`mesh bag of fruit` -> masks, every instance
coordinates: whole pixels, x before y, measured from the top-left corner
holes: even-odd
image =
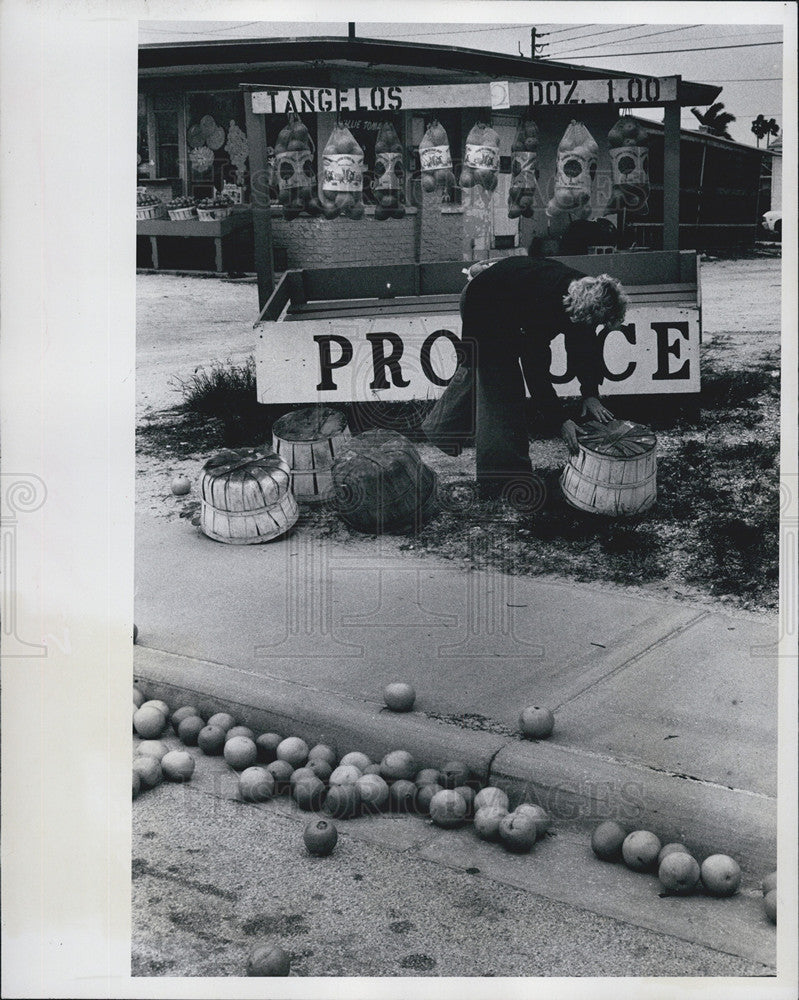
[[[277,180],[278,200],[284,210],[284,216],[288,219],[294,218],[303,211],[314,214],[319,210],[315,195],[315,177],[313,161],[313,143],[309,132],[296,113],[290,112],[288,118],[288,122],[279,132],[274,149],[274,174]]]
[[[490,192],[496,189],[499,166],[499,138],[496,130],[478,121],[471,129],[466,140],[463,165],[460,177],[460,185],[464,188],[479,186]]]
[[[354,219],[360,219],[364,216],[363,193],[363,150],[347,127],[337,124],[324,148],[322,156],[322,175],[319,201],[326,217],[331,218],[341,215]]]
[[[512,178],[508,198],[508,218],[532,217],[534,202],[538,193],[538,155],[539,131],[534,121],[528,117],[520,122],[512,145],[511,156],[511,174]]]
[[[444,128],[437,120],[433,120],[427,129],[419,145],[419,151],[422,187],[425,192],[430,193],[438,190],[449,194],[455,186],[455,178],[452,168],[452,162],[448,137]]]
[[[375,146],[375,166],[373,188],[376,201],[375,218],[381,221],[390,217],[401,218],[405,215],[405,192],[404,188],[405,174],[402,145],[392,122],[384,122],[380,124]]]
[[[645,212],[650,192],[648,169],[648,134],[642,126],[627,116],[619,119],[608,133],[609,151],[611,162],[612,190],[606,211],[619,211],[626,210],[632,213],[641,214]]]
[[[592,213],[591,201],[597,166],[598,146],[588,130],[582,123],[572,120],[565,132],[558,147],[556,171],[553,196],[547,204],[546,214],[551,217],[561,214],[569,214],[572,219],[587,219]]]

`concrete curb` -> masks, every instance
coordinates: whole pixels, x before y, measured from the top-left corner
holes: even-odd
[[[441,765],[449,760],[462,760],[481,781],[506,788],[513,802],[525,799],[541,803],[558,822],[590,827],[612,817],[629,829],[650,828],[664,841],[682,840],[700,859],[712,853],[729,853],[747,870],[759,875],[776,868],[777,806],[776,799],[657,770],[632,762],[619,761],[576,748],[543,742],[527,742],[494,733],[460,728],[416,713],[392,713],[378,703],[349,699],[297,683],[270,677],[267,688],[263,674],[137,645],[134,649],[134,675],[148,697],[164,699],[169,705],[192,704],[203,714],[229,710],[239,722],[259,731],[270,731],[334,745],[341,752],[359,748],[375,759],[396,748],[405,748],[425,766]]]

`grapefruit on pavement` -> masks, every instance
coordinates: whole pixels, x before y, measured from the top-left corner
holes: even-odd
[[[445,828],[452,828],[460,825],[466,817],[467,807],[463,797],[453,790],[443,789],[433,796],[429,804],[429,813],[432,820],[436,825]]]
[[[255,740],[255,733],[251,728],[241,725],[233,726],[233,727],[226,732],[226,740],[239,736],[242,736],[247,738],[254,742]]]
[[[196,746],[199,734],[205,726],[204,722],[198,715],[182,719],[178,727],[178,735],[181,741],[188,746]]]
[[[316,818],[306,825],[303,834],[303,840],[308,851],[313,855],[320,857],[328,856],[333,850],[337,842],[338,835],[336,826],[332,821],[322,818]]]
[[[665,857],[674,852],[690,854],[690,852],[685,845],[679,842],[669,842],[662,847],[658,856],[658,866],[661,864]]]
[[[418,772],[418,766],[410,753],[404,750],[395,750],[385,755],[380,764],[381,774],[387,782],[392,782],[398,780],[405,780],[414,781]]]
[[[488,786],[477,792],[474,802],[474,808],[477,810],[487,806],[496,806],[502,808],[507,812],[509,809],[509,802],[508,795],[500,788],[493,786]]]
[[[275,790],[275,777],[265,767],[253,766],[242,771],[239,780],[239,794],[244,801],[258,802],[267,801],[273,797]]]
[[[425,814],[429,812],[431,801],[437,793],[443,790],[442,786],[436,783],[426,784],[418,788],[416,798],[416,803],[418,811]]]
[[[322,807],[324,811],[335,818],[346,819],[352,818],[359,812],[361,803],[360,789],[353,783],[343,785],[331,786],[328,791]]]
[[[536,824],[537,839],[540,839],[548,829],[550,824],[550,818],[548,813],[540,805],[532,803],[520,803],[513,812],[518,814],[530,816]]]
[[[269,977],[286,976],[290,975],[290,957],[279,945],[271,943],[256,944],[251,950],[247,962],[247,976]]]
[[[239,771],[255,764],[257,760],[257,749],[255,741],[246,736],[236,736],[225,739],[223,754],[225,761],[234,769]]]
[[[519,720],[519,726],[521,734],[524,738],[537,740],[547,738],[553,733],[555,720],[553,713],[547,708],[536,706],[528,706],[522,710]]]
[[[218,755],[222,752],[225,742],[225,731],[221,728],[213,724],[209,723],[199,733],[197,739],[197,744],[203,751],[206,755]]]
[[[684,895],[688,894],[696,888],[700,877],[700,867],[698,863],[690,854],[679,851],[674,851],[664,857],[658,868],[658,876],[661,883],[669,893]]]
[[[765,913],[770,921],[775,924],[777,923],[777,889],[772,889],[765,895],[763,900]]]
[[[257,737],[256,742],[259,760],[264,763],[270,763],[276,759],[276,751],[283,739],[281,735],[274,733],[263,733]]]
[[[294,769],[291,764],[284,760],[276,760],[267,765],[268,772],[272,774],[275,781],[276,791],[280,792],[285,791],[289,785],[291,776]]]
[[[394,682],[387,685],[384,690],[384,701],[386,705],[391,711],[400,712],[410,711],[413,707],[416,695],[414,689],[410,684],[402,682]]]
[[[286,761],[291,764],[294,769],[304,765],[307,762],[309,749],[307,743],[299,737],[288,737],[280,742],[276,749],[276,757]]]
[[[172,714],[169,721],[176,733],[179,729],[179,727],[184,718],[197,717],[199,714],[195,707],[186,705],[179,708]]]
[[[602,861],[620,861],[622,857],[622,847],[627,835],[627,830],[616,821],[608,820],[599,824],[592,833],[591,845],[595,855]]]
[[[161,764],[163,775],[166,779],[175,782],[184,782],[190,780],[195,768],[195,760],[186,750],[171,750],[163,757]]]
[[[775,870],[764,878],[761,886],[763,895],[766,895],[773,890],[777,888],[777,873]]]
[[[224,712],[220,712],[212,715],[208,720],[208,725],[215,726],[223,730],[225,733],[237,723],[231,714]]]
[[[389,785],[389,808],[395,811],[402,812],[410,810],[414,804],[417,791],[416,785],[411,781],[404,779],[398,779]]]
[[[453,789],[460,785],[465,785],[469,780],[471,773],[468,767],[463,762],[457,761],[447,761],[440,770],[441,776],[440,781],[444,788],[449,789]]]
[[[152,757],[146,756],[139,756],[134,759],[133,764],[133,771],[138,774],[143,789],[156,787],[162,780],[162,769],[159,761]]]
[[[705,859],[701,866],[701,879],[706,890],[713,895],[726,897],[735,894],[740,886],[741,878],[741,869],[737,862],[729,856],[722,854],[715,854]]]
[[[536,840],[536,823],[532,818],[523,814],[509,813],[500,820],[499,827],[500,841],[510,850],[516,852],[530,851]]]
[[[336,752],[331,746],[320,743],[313,746],[309,751],[308,760],[322,759],[328,762],[333,769],[337,762]]]
[[[499,839],[499,824],[508,814],[507,809],[499,805],[483,805],[475,812],[474,825],[475,830],[482,839],[490,841],[495,841]]]
[[[311,774],[297,782],[293,787],[292,796],[301,810],[308,811],[316,811],[321,809],[325,796],[325,785],[320,779]]]
[[[622,855],[625,862],[632,870],[642,872],[655,870],[661,845],[660,841],[654,833],[644,830],[637,830],[629,834],[625,839],[622,845]]]
[[[142,740],[136,748],[136,755],[147,755],[152,756],[161,761],[164,756],[167,752],[167,746],[160,740]]]
[[[145,703],[133,714],[133,725],[137,733],[144,739],[156,739],[161,736],[166,726],[166,715],[158,708]]]

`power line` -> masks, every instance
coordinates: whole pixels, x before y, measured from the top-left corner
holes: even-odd
[[[665,34],[692,29],[702,25],[689,25],[641,35],[631,36],[628,38],[608,41],[594,45],[579,48],[575,51],[585,51],[588,49],[599,48],[607,44],[622,44],[631,41],[641,40],[645,38],[653,37]],[[697,39],[689,39],[693,41]]]
[[[600,35],[633,29],[648,26],[644,24],[632,25],[622,25],[618,27],[609,29],[605,31],[596,32],[590,31],[583,35],[579,35],[560,40],[553,44],[566,44],[583,38],[592,37],[596,37]],[[542,37],[549,37],[548,33],[543,32],[538,34]]]
[[[478,27],[467,29],[461,29],[450,31],[443,31],[429,32],[422,30],[408,34],[396,34],[392,33],[388,38],[407,38],[426,37],[434,35],[469,34],[486,31],[509,30],[527,29],[531,28],[529,24],[508,25],[503,24],[491,27]]]
[[[233,25],[227,28],[216,28],[209,31],[198,31],[190,28],[178,30],[151,28],[145,25],[140,25],[140,32],[147,33],[177,35],[207,35],[230,31],[263,23],[258,21],[253,21]]]
[[[748,48],[778,45],[783,45],[782,40],[776,41],[753,43],[745,43],[729,45],[711,46],[704,46],[696,48],[687,48],[651,50],[634,52],[610,53],[603,53],[586,56],[579,55],[567,56],[563,58],[617,58],[644,55],[663,55],[687,52],[701,52],[715,50]]]
[[[689,25],[689,26],[651,33],[646,35],[633,36],[628,39],[613,41],[607,41],[594,46],[581,47],[572,51],[577,52],[587,51],[588,49],[599,48],[607,44],[622,44],[627,41],[641,40],[648,37],[652,37],[686,29],[700,27],[703,25]],[[697,37],[685,41],[697,41],[707,39],[719,38],[717,33],[712,35],[699,36]],[[752,35],[747,33],[746,37],[762,37],[762,35]],[[773,32],[775,28],[771,28],[766,30]]]

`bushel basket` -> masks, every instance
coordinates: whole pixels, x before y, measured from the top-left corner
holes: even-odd
[[[313,406],[296,410],[284,415],[276,421],[272,428],[273,448],[289,464],[293,492],[299,502],[318,502],[332,499],[335,493],[332,472],[333,462],[350,437],[345,414],[328,406]]]
[[[638,424],[620,420],[613,420],[606,424],[592,421],[577,429],[579,452],[571,456],[561,476],[561,486],[566,500],[573,506],[584,511],[612,516],[632,516],[646,511],[656,500],[656,437],[650,429]]]

